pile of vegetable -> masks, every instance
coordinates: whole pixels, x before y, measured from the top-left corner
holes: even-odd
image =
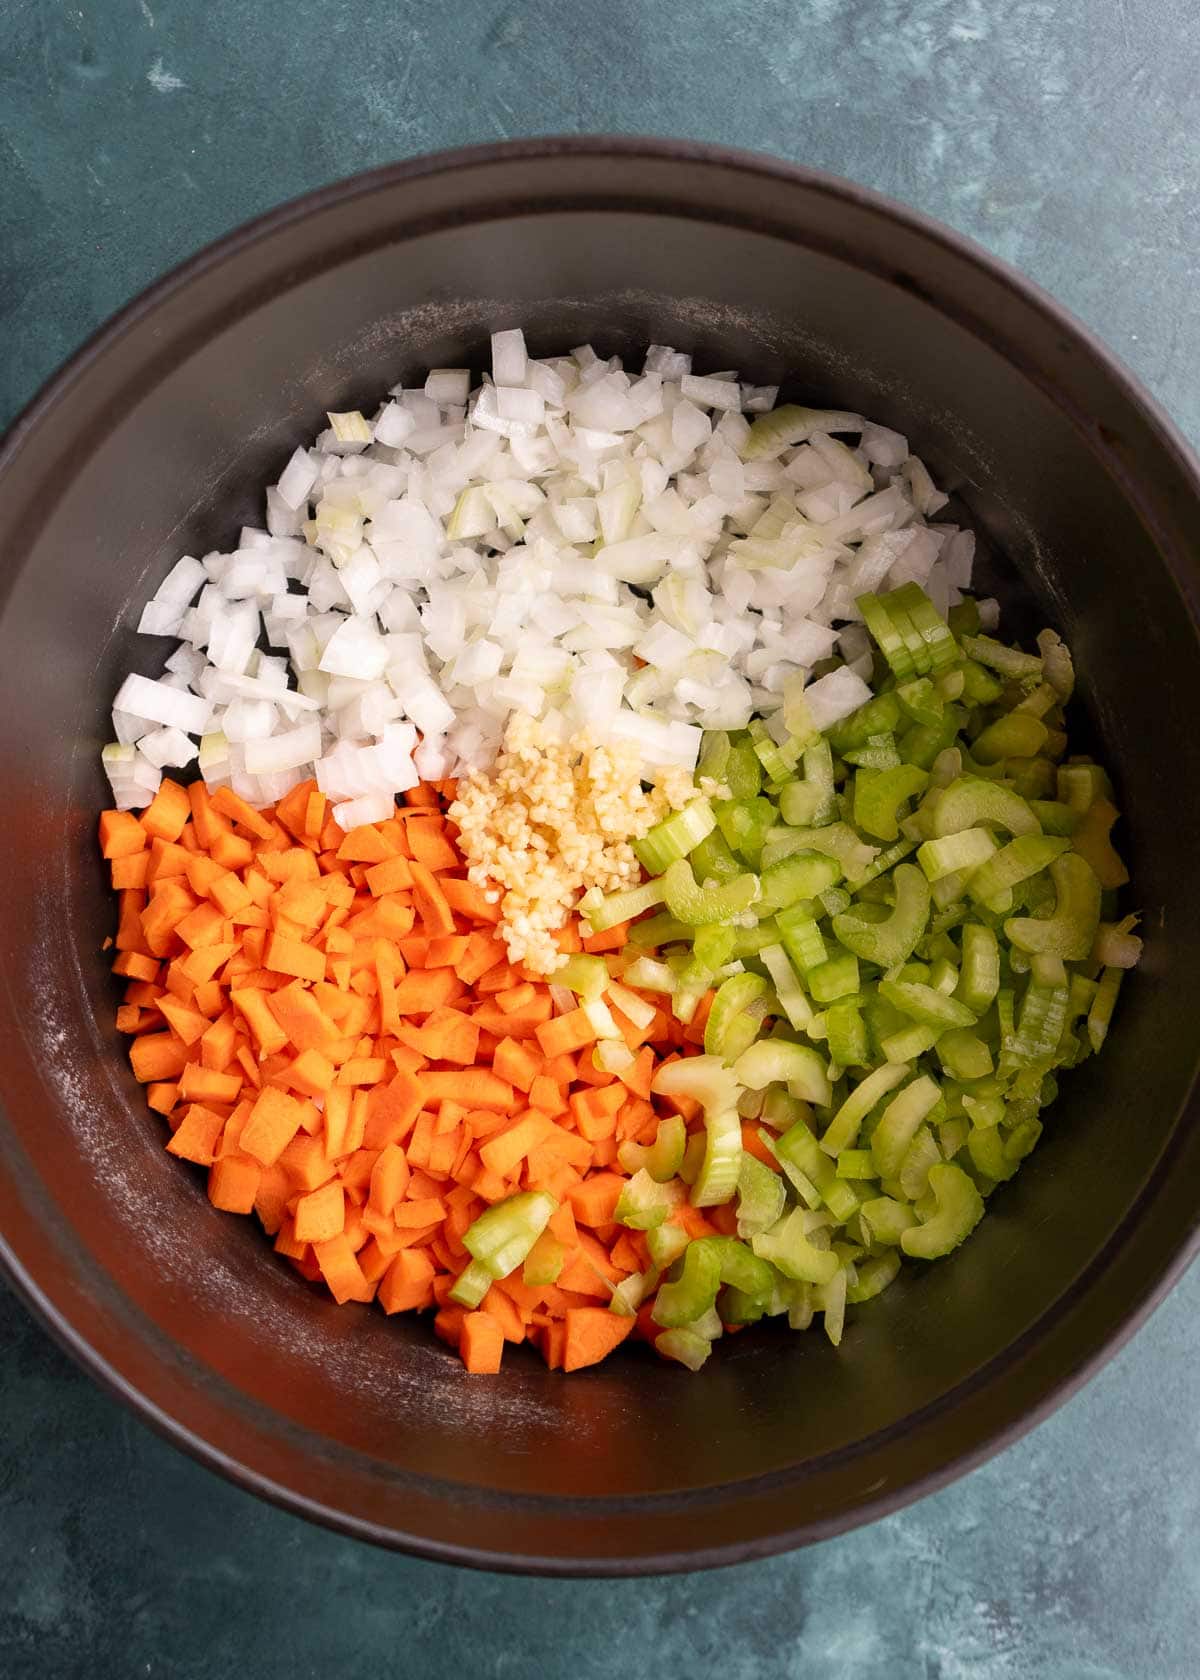
[[[129,678],[116,714],[124,743],[106,759],[119,799],[99,827],[120,905],[114,969],[127,983],[117,1018],[151,1107],[167,1117],[170,1151],[205,1168],[215,1207],[256,1215],[282,1255],[341,1300],[423,1311],[473,1372],[498,1370],[504,1342],[531,1340],[554,1368],[592,1365],[631,1335],[695,1370],[722,1335],[771,1317],[841,1340],[847,1307],[880,1295],[902,1268],[955,1250],[1036,1144],[1060,1074],[1103,1047],[1120,985],[1142,948],[1115,895],[1129,877],[1109,837],[1119,814],[1103,767],[1068,750],[1071,655],[1051,630],[1028,652],[995,639],[996,606],[969,599],[970,535],[925,521],[944,502],[902,440],[854,415],[784,408],[741,419],[774,398],[654,351],[640,380],[586,352],[538,364],[501,333],[491,384],[434,372],[420,405],[403,392],[372,421],[338,415],[318,462],[301,450],[269,500],[269,532],[244,534],[238,553],[160,591],[147,627],[184,636],[161,682]],[[162,734],[183,733],[162,763],[187,762],[201,704],[219,708],[224,746],[201,745],[201,778],[185,786],[161,775]],[[571,624],[529,616],[547,567],[579,608]],[[477,617],[429,662],[454,577]],[[257,647],[264,582],[283,585],[262,623],[286,626],[292,667]],[[389,573],[356,600],[351,585],[390,521]],[[518,692],[520,661],[536,642],[543,681]],[[536,502],[512,488],[514,462],[541,488]],[[638,636],[613,640],[621,612],[639,619]]]

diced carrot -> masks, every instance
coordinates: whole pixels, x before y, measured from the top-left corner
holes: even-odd
[[[418,1310],[433,1303],[434,1263],[423,1248],[407,1248],[399,1251],[391,1260],[379,1286],[377,1297],[385,1312],[390,1314],[401,1311]]]
[[[402,1015],[426,1014],[437,1008],[448,1006],[459,998],[465,989],[461,981],[451,968],[421,971],[411,970],[396,984],[395,995],[396,1007]]]
[[[294,1211],[295,1233],[297,1241],[324,1242],[342,1233],[345,1223],[345,1195],[340,1183],[330,1182],[299,1198]]]
[[[127,858],[142,851],[147,846],[148,830],[131,812],[111,810],[102,811],[99,821],[99,837],[102,857],[110,861]]]
[[[424,1101],[431,1105],[447,1098],[461,1102],[475,1108],[511,1110],[514,1102],[513,1086],[486,1069],[449,1073],[426,1071],[415,1076]]]
[[[634,1325],[634,1319],[608,1310],[584,1307],[568,1309],[565,1318],[565,1346],[563,1354],[563,1369],[569,1372],[600,1362],[628,1336]]]
[[[598,1035],[583,1009],[578,1008],[544,1023],[537,1028],[536,1036],[545,1056],[552,1057],[565,1053],[569,1054],[586,1046],[595,1043]]]
[[[392,1142],[383,1148],[371,1169],[369,1206],[380,1215],[390,1216],[408,1188],[411,1173],[407,1158],[402,1148]]]
[[[226,1156],[214,1161],[209,1174],[208,1197],[214,1207],[227,1212],[245,1214],[255,1211],[263,1171],[259,1164],[243,1156]]]
[[[399,1202],[393,1209],[393,1218],[398,1229],[422,1228],[427,1225],[438,1223],[445,1218],[445,1203],[437,1197],[419,1199]]]
[[[347,862],[360,862],[376,864],[384,861],[393,854],[381,832],[372,824],[351,829],[342,840],[337,850],[338,859]]]
[[[136,1038],[130,1047],[130,1060],[135,1079],[142,1083],[156,1083],[176,1079],[188,1064],[189,1049],[174,1033],[154,1033]]]
[[[434,1317],[433,1326],[435,1334],[453,1348],[458,1348],[466,1313],[462,1307],[455,1305],[446,1305]]]
[[[398,855],[386,859],[367,869],[365,879],[369,892],[377,897],[413,887],[413,876],[408,860]]]
[[[267,969],[308,981],[323,980],[325,973],[325,955],[310,945],[272,932],[267,938],[264,957],[264,965]]]
[[[349,1300],[369,1301],[375,1292],[363,1275],[354,1253],[344,1235],[337,1235],[313,1245],[313,1253],[325,1282],[339,1305]]]
[[[276,1087],[266,1086],[257,1096],[241,1140],[242,1149],[268,1167],[275,1162],[300,1128],[301,1108],[296,1099]]]
[[[211,797],[211,805],[214,810],[261,839],[270,839],[273,833],[272,823],[228,787],[220,787]]]
[[[297,1051],[313,1048],[327,1052],[331,1044],[341,1036],[336,1023],[332,1021],[314,995],[299,984],[292,984],[266,995],[268,1009]]]
[[[175,842],[191,816],[191,806],[186,787],[164,777],[151,803],[143,813],[140,820],[142,828],[149,837]]]
[[[212,1166],[217,1142],[225,1125],[225,1115],[215,1112],[199,1103],[193,1102],[186,1110],[178,1126],[166,1146],[169,1152],[200,1165]]]
[[[204,1067],[202,1063],[189,1061],[180,1072],[180,1095],[184,1100],[211,1103],[223,1103],[236,1101],[243,1083],[241,1072],[231,1073],[218,1072]]]
[[[543,1066],[542,1058],[529,1049],[527,1044],[505,1037],[497,1046],[493,1056],[493,1067],[498,1077],[529,1093]]]
[[[586,933],[581,937],[584,950],[590,953],[599,953],[622,950],[628,942],[630,922],[617,924],[601,933]]]
[[[459,1348],[466,1370],[473,1374],[494,1374],[500,1371],[505,1337],[499,1321],[488,1313],[477,1311],[466,1314],[461,1327]]]
[[[624,1176],[614,1173],[601,1173],[592,1176],[573,1189],[568,1198],[576,1219],[579,1223],[593,1228],[611,1222],[625,1181]]]

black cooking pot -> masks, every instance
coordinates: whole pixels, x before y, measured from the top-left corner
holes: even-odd
[[[83,1366],[170,1438],[248,1487],[356,1535],[467,1564],[568,1573],[660,1571],[742,1559],[838,1532],[938,1486],[1029,1428],[1114,1350],[1180,1271],[1195,1244],[1200,1178],[1194,1080],[1200,897],[1191,883],[1200,778],[1197,466],[1175,431],[1111,357],[1035,289],[944,230],[850,185],[750,156],[654,141],[519,142],[403,164],[320,191],[233,234],[151,289],[83,349],[14,426],[0,459],[0,834],[1,1230],[10,1279]],[[280,1264],[254,1223],[213,1212],[200,1176],[173,1159],[128,1072],[103,945],[114,915],[93,841],[111,696],[126,669],[157,673],[167,645],[133,635],[140,605],[179,554],[232,546],[240,524],[261,522],[261,490],[329,410],[373,405],[384,388],[431,365],[485,364],[488,332],[519,323],[540,355],[591,340],[607,355],[663,341],[804,400],[856,409],[906,432],[992,543],[1002,589],[1069,636],[1081,673],[1082,707],[1116,775],[1147,949],[1106,1054],[1067,1079],[1039,1149],[966,1246],[943,1264],[909,1267],[881,1300],[856,1310],[840,1350],[817,1335],[755,1333],[727,1340],[699,1376],[632,1351],[569,1380],[518,1352],[497,1381],[469,1377],[423,1323],[335,1305]]]

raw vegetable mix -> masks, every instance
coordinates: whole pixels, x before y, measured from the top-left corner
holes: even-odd
[[[173,1153],[205,1169],[216,1209],[255,1214],[281,1254],[338,1300],[425,1311],[471,1372],[498,1371],[505,1342],[531,1341],[554,1369],[593,1365],[630,1336],[697,1370],[722,1335],[773,1317],[841,1339],[847,1310],[961,1244],[1037,1142],[1061,1072],[1102,1048],[1123,977],[1142,947],[1115,896],[1128,877],[1110,837],[1118,814],[1104,769],[1069,749],[1070,654],[1051,630],[1028,652],[998,640],[995,604],[970,599],[971,534],[929,521],[946,502],[900,436],[850,413],[785,406],[729,374],[694,377],[688,357],[654,346],[637,377],[588,348],[540,361],[512,331],[494,335],[492,378],[473,391],[465,370],[438,369],[372,417],[341,413],[268,494],[266,531],[243,531],[235,553],[177,562],[140,628],[181,638],[161,679],[127,678],[105,760],[117,803],[99,822],[119,909],[114,968],[126,985],[116,1021]]]

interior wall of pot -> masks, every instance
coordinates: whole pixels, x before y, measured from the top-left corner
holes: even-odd
[[[8,1047],[0,1077],[21,1191],[106,1323],[149,1327],[184,1378],[283,1414],[298,1433],[390,1465],[498,1488],[625,1494],[761,1475],[840,1451],[942,1398],[1032,1325],[1092,1262],[1162,1152],[1194,1071],[1191,994],[1200,910],[1184,853],[1200,777],[1200,739],[1186,702],[1197,693],[1196,646],[1147,533],[1083,436],[1029,378],[906,284],[768,234],[660,215],[560,211],[404,236],[385,222],[328,266],[230,308],[202,278],[171,303],[152,347],[134,330],[124,363],[85,373],[76,410],[60,409],[55,442],[27,463],[38,505],[7,531],[0,687],[7,724],[0,751],[7,806],[0,936]],[[114,688],[129,667],[155,673],[169,645],[133,635],[140,604],[178,555],[232,547],[242,523],[261,523],[261,488],[331,409],[375,405],[384,388],[431,365],[485,364],[488,332],[522,323],[536,354],[589,342],[633,357],[651,340],[691,350],[701,371],[731,368],[808,400],[855,408],[904,431],[985,529],[1000,556],[1001,589],[1070,634],[1081,673],[1082,705],[1112,764],[1127,817],[1123,837],[1151,941],[1145,970],[1128,986],[1111,1052],[1065,1081],[1036,1157],[997,1195],[977,1236],[947,1263],[909,1269],[883,1300],[856,1311],[840,1351],[819,1335],[742,1335],[692,1379],[634,1351],[580,1382],[546,1374],[532,1355],[513,1357],[502,1384],[471,1384],[423,1325],[333,1306],[278,1263],[254,1223],[213,1213],[200,1174],[164,1154],[162,1126],[127,1073],[103,943],[114,919],[92,833],[106,791],[96,764]]]

